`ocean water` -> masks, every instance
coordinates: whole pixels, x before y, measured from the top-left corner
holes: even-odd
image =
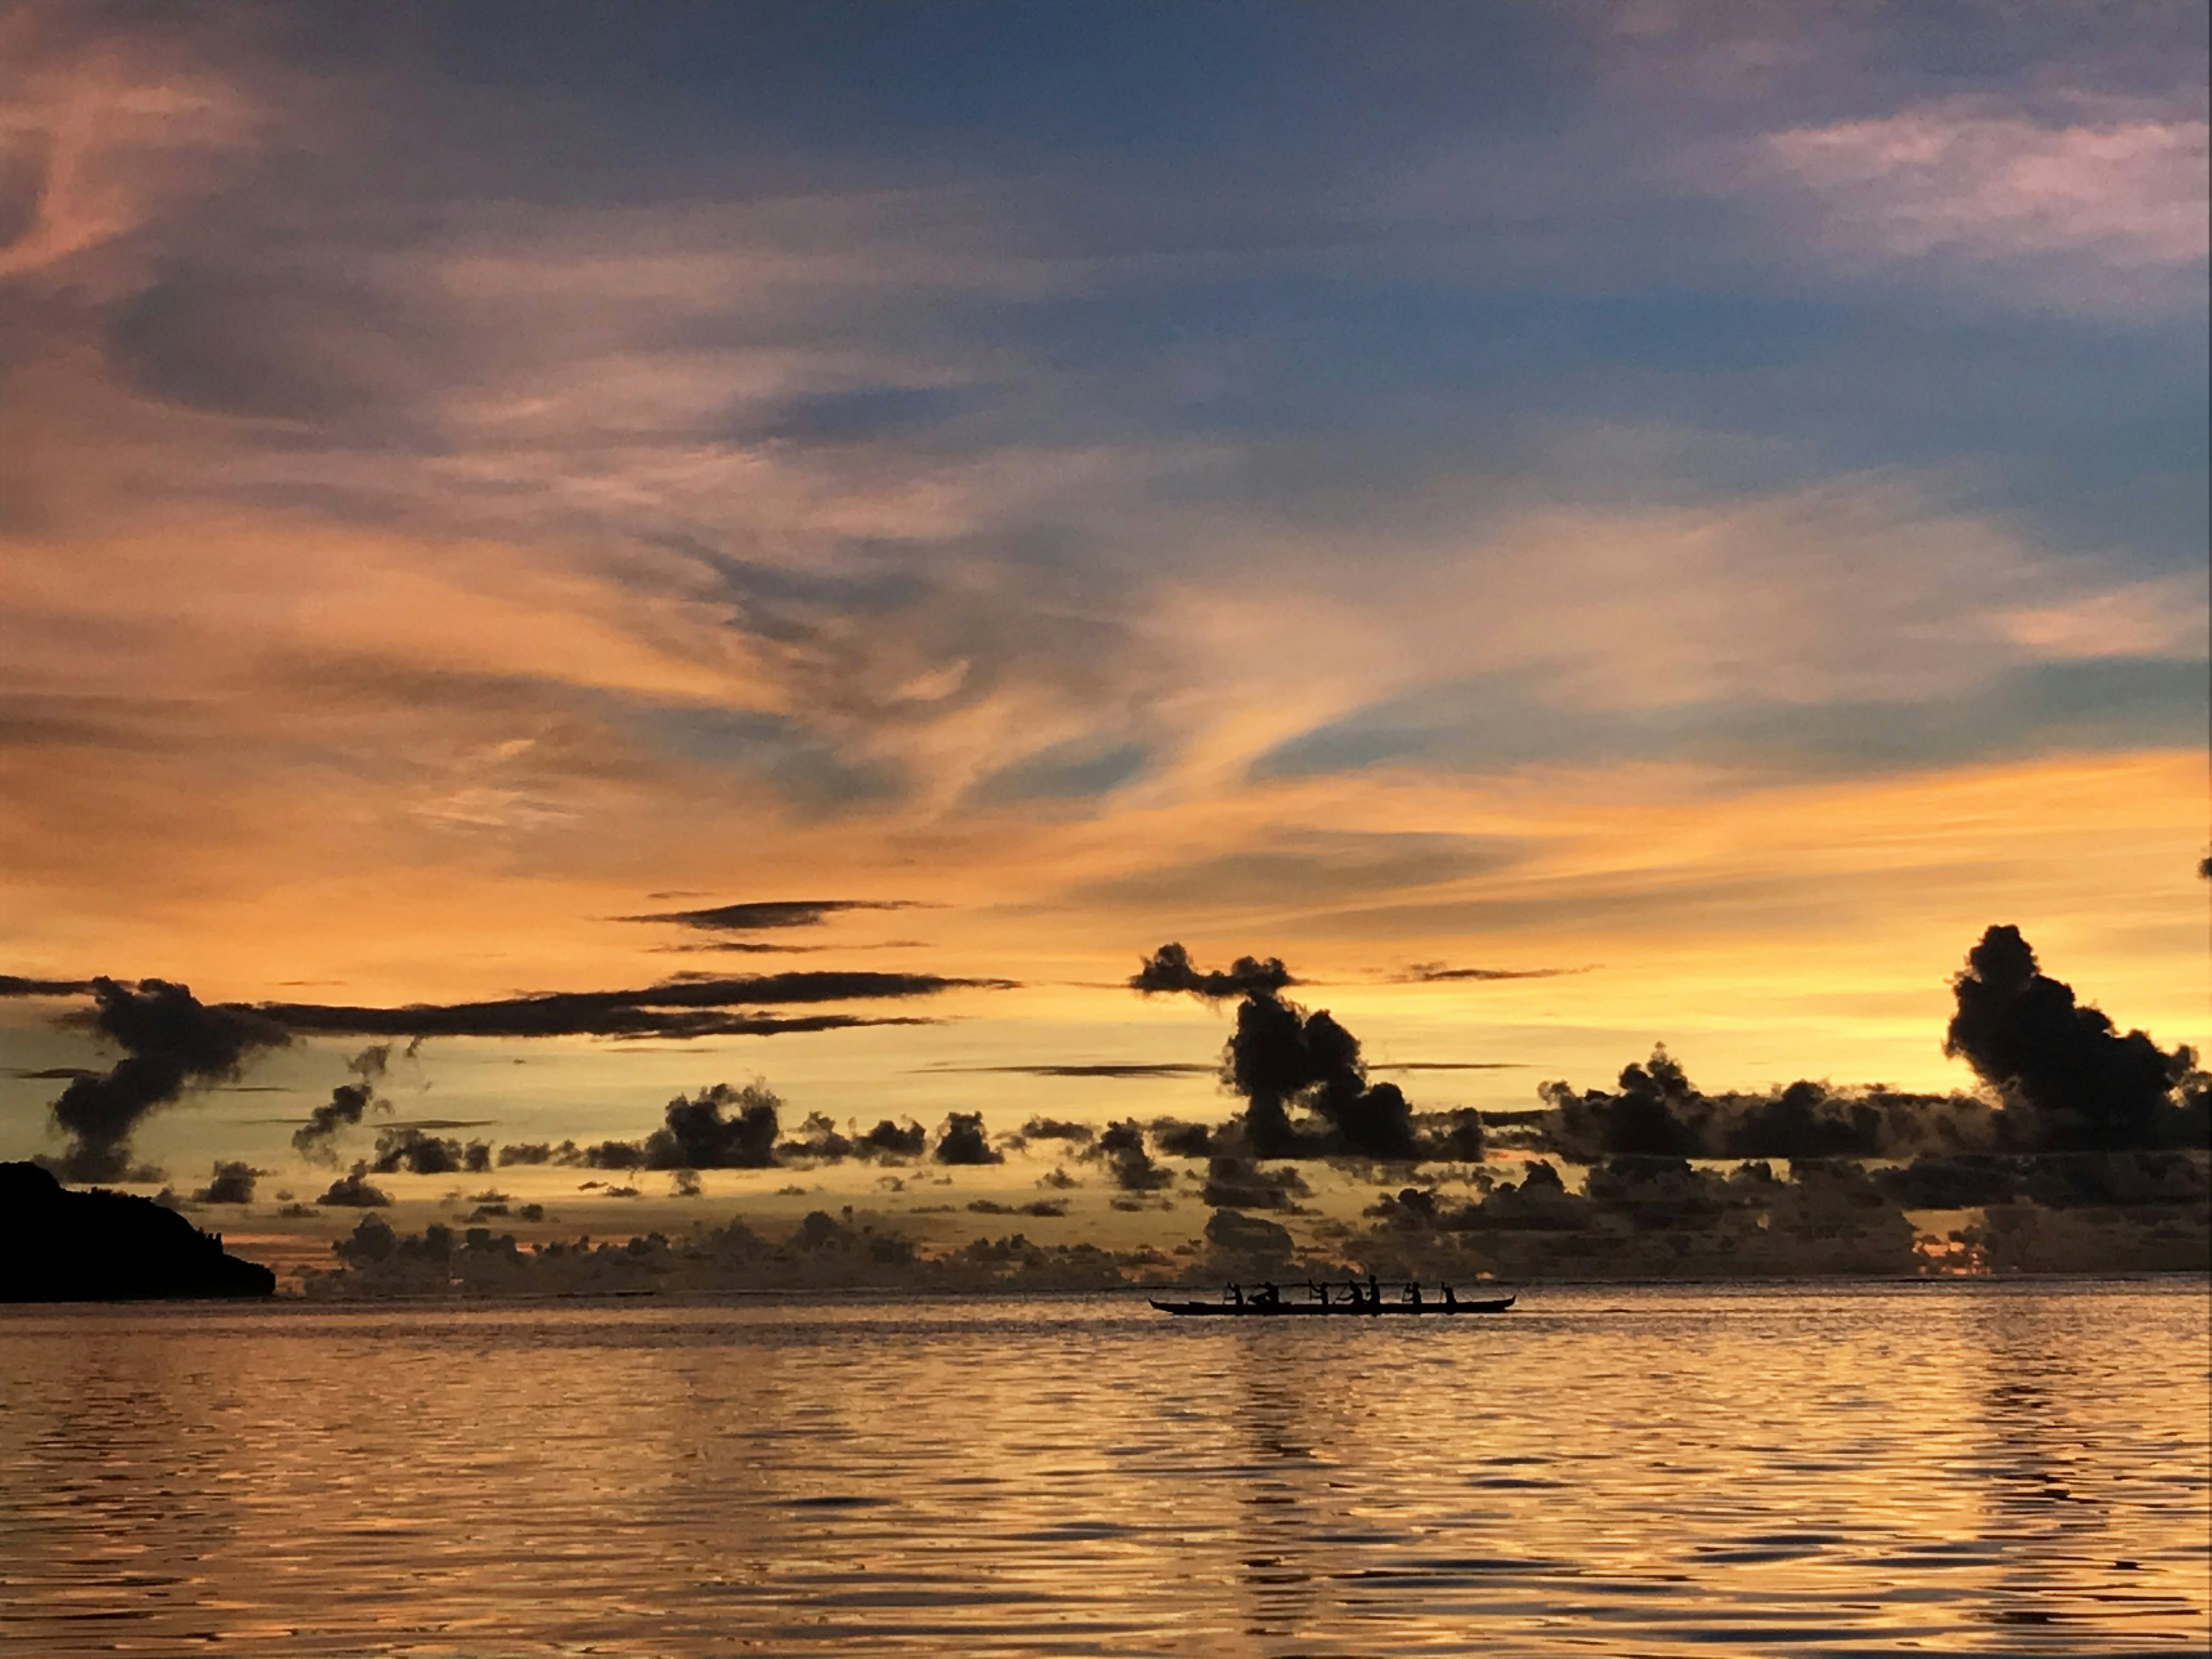
[[[0,1650],[27,1655],[1420,1654],[2177,1654],[2212,1649],[2208,1294],[2202,1282],[1535,1290],[1510,1314],[1443,1321],[1188,1322],[1152,1314],[1138,1297],[332,1307],[310,1304],[0,1310]]]

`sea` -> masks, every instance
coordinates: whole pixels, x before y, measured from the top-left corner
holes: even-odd
[[[2212,1650],[2212,1340],[2199,1280],[1531,1287],[1508,1314],[1422,1319],[1188,1321],[1153,1312],[1140,1295],[73,1307],[0,1310],[0,1653],[262,1656],[1149,1655],[2176,1655]]]

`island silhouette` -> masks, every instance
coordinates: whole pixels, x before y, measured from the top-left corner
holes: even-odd
[[[131,1300],[134,1299],[269,1297],[275,1292],[275,1276],[270,1269],[226,1253],[220,1236],[204,1232],[184,1217],[152,1200],[103,1189],[72,1191],[35,1163],[0,1163],[0,1303]]]

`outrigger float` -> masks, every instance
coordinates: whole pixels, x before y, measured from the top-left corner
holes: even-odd
[[[1152,1308],[1177,1316],[1279,1317],[1443,1315],[1502,1313],[1515,1304],[1516,1296],[1479,1299],[1460,1299],[1447,1287],[1442,1300],[1421,1297],[1417,1285],[1409,1285],[1404,1300],[1383,1301],[1377,1288],[1334,1302],[1324,1295],[1312,1302],[1286,1302],[1269,1286],[1248,1297],[1232,1289],[1232,1298],[1218,1301],[1166,1301],[1148,1297]]]

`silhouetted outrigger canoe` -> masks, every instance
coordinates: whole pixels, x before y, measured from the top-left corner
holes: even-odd
[[[1175,1302],[1148,1298],[1152,1308],[1177,1316],[1245,1316],[1253,1317],[1324,1316],[1364,1317],[1375,1316],[1448,1315],[1503,1312],[1513,1305],[1516,1298],[1510,1295],[1503,1297],[1451,1302],[1425,1299],[1418,1303],[1401,1301],[1320,1302]]]

